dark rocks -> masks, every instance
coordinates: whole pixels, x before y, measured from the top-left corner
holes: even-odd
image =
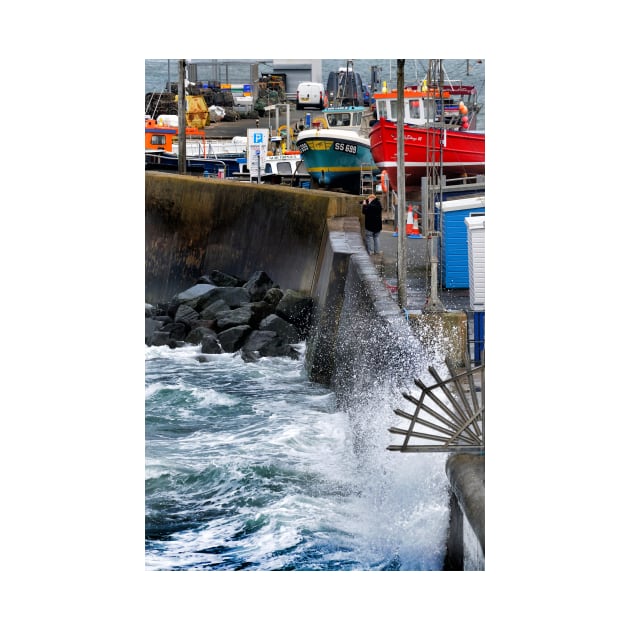
[[[222,331],[231,328],[244,325],[251,325],[252,329],[256,325],[252,322],[253,316],[253,311],[251,305],[248,304],[228,311],[225,311],[219,314],[217,320],[217,330]]]
[[[187,335],[190,331],[190,327],[183,322],[174,322],[163,325],[160,331],[169,333],[171,338],[177,341],[184,341]]]
[[[196,310],[202,310],[207,306],[218,300],[222,300],[231,308],[239,306],[250,301],[250,297],[248,291],[242,287],[215,287],[212,285],[195,285],[198,286],[208,286],[213,287],[199,301]]]
[[[201,310],[200,303],[205,301],[204,305],[208,303],[207,301],[208,295],[212,290],[216,288],[215,285],[209,284],[196,284],[185,291],[177,295],[171,302],[168,309],[169,315],[173,308],[177,309],[180,305],[184,304],[193,309],[199,311]]]
[[[279,336],[276,332],[268,330],[264,331],[258,330],[252,332],[243,344],[241,351],[241,356],[248,361],[256,360],[262,356],[289,356],[292,358],[298,358],[299,354],[283,337]]]
[[[217,286],[222,287],[232,287],[243,286],[244,281],[234,276],[225,273],[218,270],[213,270],[208,274],[208,278],[209,282]]]
[[[274,287],[269,289],[265,295],[263,301],[271,305],[275,308],[282,298],[283,297],[283,293],[281,289]]]
[[[268,290],[274,287],[274,284],[270,277],[263,271],[258,271],[245,283],[244,287],[249,293],[251,301],[258,301],[263,299]]]
[[[201,345],[201,352],[204,354],[221,354],[223,351],[221,346],[219,342],[217,334],[213,331],[210,332],[213,334],[206,335],[202,338]]]
[[[228,329],[218,334],[218,339],[223,351],[231,353],[237,351],[243,346],[248,335],[252,332],[252,328],[247,325],[239,325]]]
[[[189,344],[200,346],[200,361],[209,360],[207,355],[225,352],[240,352],[244,361],[255,361],[265,356],[286,356],[297,359],[300,355],[293,345],[305,340],[309,332],[313,304],[311,298],[296,291],[280,289],[264,271],[257,271],[245,282],[234,276],[215,270],[199,278],[195,285],[173,297],[169,303],[153,306],[145,303],[145,343],[150,346],[161,345],[173,348]]]
[[[150,346],[160,346],[169,345],[170,340],[170,333],[165,331],[159,331],[159,330],[152,333],[150,337],[146,343]]]
[[[150,341],[154,338],[155,333],[162,327],[164,323],[158,320],[150,318],[150,316],[145,316],[145,344],[150,346],[151,345],[159,345]],[[167,332],[167,338],[169,336]]]
[[[223,299],[218,299],[211,303],[202,310],[200,314],[200,318],[205,319],[214,319],[216,320],[221,313],[229,311],[230,307]]]
[[[174,316],[174,321],[184,323],[190,326],[193,321],[200,319],[200,314],[193,308],[185,304],[181,304],[178,308]]]
[[[313,305],[312,298],[303,295],[296,291],[288,289],[284,294],[282,298],[276,307],[276,313],[281,317],[293,325],[297,330],[301,338],[305,338],[308,334],[310,330]]]
[[[203,344],[203,340],[209,336],[213,336],[216,340],[216,332],[211,328],[207,326],[197,326],[192,328],[185,340],[185,342],[194,345]]]
[[[259,331],[270,331],[283,338],[286,339],[287,343],[296,343],[300,341],[300,337],[296,328],[290,323],[275,314],[270,314],[269,316],[262,320],[259,326]]]

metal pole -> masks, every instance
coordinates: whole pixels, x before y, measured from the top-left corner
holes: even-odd
[[[397,64],[397,197],[398,201],[397,212],[397,227],[398,231],[397,248],[397,271],[398,303],[401,309],[407,309],[407,263],[406,238],[406,220],[405,209],[406,205],[405,184],[404,139],[404,68],[405,60],[398,59]]]
[[[178,143],[179,147],[178,156],[178,174],[186,174],[186,113],[185,82],[185,59],[179,59],[179,66],[178,99]]]
[[[421,189],[422,211],[422,234],[427,235],[433,231],[433,210],[429,202],[429,188],[427,176],[421,177]]]
[[[250,82],[252,93],[252,103],[255,104],[258,99],[259,93],[258,67],[257,62],[250,65]]]
[[[442,174],[443,170],[442,135],[444,128],[444,116],[442,115],[439,125],[433,127],[434,132],[439,132],[439,139],[440,145],[438,162],[436,163],[435,141],[436,133],[432,137],[430,156],[431,165],[429,170],[427,203],[431,205],[428,216],[430,229],[428,233],[431,277],[430,282],[430,293],[423,310],[427,312],[442,312],[446,311],[438,295],[438,244],[437,240],[442,234],[436,230],[434,212],[436,188],[439,193],[439,205],[441,218],[442,198]],[[444,110],[444,103],[442,99],[443,79],[443,69],[441,60],[429,60],[429,79],[435,80],[437,74],[438,80],[438,97],[441,101],[442,113]],[[438,228],[442,229],[442,217]]]

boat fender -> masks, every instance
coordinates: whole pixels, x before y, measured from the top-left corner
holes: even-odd
[[[383,193],[386,193],[388,190],[387,184],[388,180],[387,172],[388,171],[384,170],[381,173],[381,188]]]

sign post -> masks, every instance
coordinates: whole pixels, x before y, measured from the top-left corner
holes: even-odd
[[[248,167],[250,175],[250,181],[256,178],[259,184],[261,180],[262,170],[264,168],[264,157],[266,154],[268,144],[269,130],[256,128],[257,129],[248,129],[247,158]]]

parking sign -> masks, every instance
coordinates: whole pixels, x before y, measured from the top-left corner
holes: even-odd
[[[257,178],[259,175],[259,167],[261,176],[264,173],[265,159],[267,153],[269,129],[248,129],[247,161],[250,174],[250,178]]]

